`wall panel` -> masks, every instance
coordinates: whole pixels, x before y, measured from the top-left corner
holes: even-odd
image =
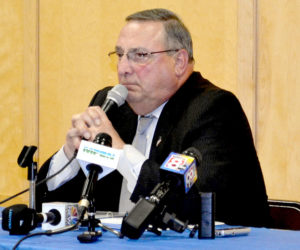
[[[1,118],[0,133],[1,140],[0,149],[0,200],[12,195],[28,187],[27,174],[27,170],[18,166],[17,159],[24,145],[37,145],[37,111],[38,107],[37,103],[36,66],[35,46],[36,42],[36,1],[26,1],[13,0],[9,1],[0,1],[0,82],[1,86],[0,91],[0,114]],[[14,203],[27,202],[29,194],[25,194],[5,204],[6,205]]]
[[[272,1],[264,0],[259,2],[259,18],[258,77],[258,106],[257,113],[258,121],[257,125],[258,131],[258,142],[257,147],[262,166],[264,170],[265,178],[268,189],[269,196],[273,198],[300,200],[300,118],[299,114],[300,106],[300,79],[299,75],[300,61],[299,45],[300,43],[300,1],[296,0],[280,0]]]

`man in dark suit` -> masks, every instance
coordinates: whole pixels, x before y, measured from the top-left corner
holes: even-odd
[[[121,31],[114,51],[109,55],[117,57],[119,82],[129,90],[125,104],[114,112],[107,114],[100,108],[110,88],[106,88],[96,93],[89,106],[85,112],[72,116],[72,128],[67,132],[66,142],[62,149],[45,163],[39,172],[39,180],[55,172],[69,159],[79,147],[82,138],[92,141],[98,132],[104,132],[112,136],[112,147],[123,150],[117,170],[97,182],[96,193],[96,206],[98,210],[128,211],[141,196],[147,196],[156,185],[161,181],[159,168],[170,152],[180,152],[192,146],[197,148],[202,154],[202,161],[198,167],[198,179],[186,197],[174,197],[174,204],[170,203],[168,209],[177,214],[179,218],[195,222],[199,213],[198,192],[216,192],[216,219],[231,224],[258,226],[267,226],[269,217],[266,191],[263,178],[248,122],[239,102],[233,94],[217,87],[192,70],[194,63],[191,38],[189,32],[177,16],[168,10],[155,9],[136,13],[128,17],[126,24]],[[62,174],[37,190],[38,201],[79,201],[85,175],[75,161],[72,166],[65,170]],[[150,115],[154,117],[146,132],[146,151],[142,153],[135,145],[137,127],[141,117]]]

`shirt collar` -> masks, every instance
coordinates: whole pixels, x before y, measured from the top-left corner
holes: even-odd
[[[144,116],[149,116],[151,115],[158,119],[159,118],[162,111],[164,107],[167,102],[168,101],[166,101],[157,108],[151,112]],[[141,116],[139,114],[138,118],[140,119]]]

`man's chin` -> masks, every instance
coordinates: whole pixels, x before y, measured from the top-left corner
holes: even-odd
[[[144,99],[138,92],[134,91],[128,91],[128,95],[126,99],[126,100],[129,104],[136,105],[142,102],[143,102]]]

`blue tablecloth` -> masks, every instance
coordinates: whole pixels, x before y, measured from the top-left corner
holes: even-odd
[[[187,231],[181,234],[171,231],[164,231],[161,236],[157,236],[154,234],[146,231],[139,240],[131,240],[127,238],[120,239],[110,232],[103,232],[103,236],[96,242],[92,243],[80,243],[76,237],[87,229],[82,227],[80,230],[69,232],[62,234],[50,236],[37,236],[27,239],[21,243],[18,249],[81,249],[85,248],[90,249],[139,249],[184,249],[182,248],[191,249],[265,249],[300,249],[300,231],[275,230],[262,228],[251,228],[250,234],[246,236],[227,237],[212,239],[198,239],[196,235],[195,238],[189,238],[189,232]],[[0,249],[11,249],[18,241],[22,236],[9,235],[9,233],[0,229]],[[31,232],[41,231],[37,229]]]

